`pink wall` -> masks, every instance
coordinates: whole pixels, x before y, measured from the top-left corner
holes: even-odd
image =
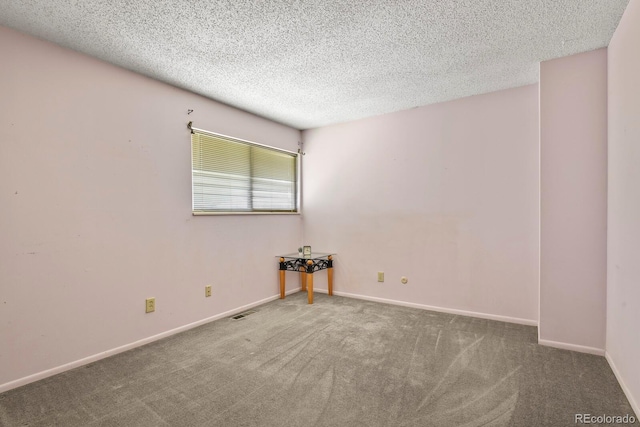
[[[278,291],[275,254],[295,248],[302,242],[300,216],[191,216],[190,142],[186,124],[190,119],[199,127],[295,151],[300,132],[1,27],[0,32],[0,212],[0,391],[73,366],[79,360],[117,349],[276,295]],[[144,314],[144,299],[156,297],[157,312]],[[213,298],[204,298],[204,285],[213,284]]]
[[[607,357],[638,416],[640,414],[640,210],[640,51],[638,47],[640,42],[640,1],[631,1],[628,6],[608,48],[608,109],[609,125],[608,248],[607,305]]]
[[[315,249],[337,251],[335,289],[340,293],[367,298],[535,324],[538,312],[538,121],[537,84],[303,132],[306,155],[304,159],[304,240]],[[377,283],[377,271],[385,271],[385,283]],[[326,287],[323,277],[316,279],[316,288]],[[407,276],[410,282],[401,285],[400,276]]]
[[[605,338],[606,294],[607,108],[607,77],[606,48],[590,52],[540,63],[541,231],[540,244],[540,316],[539,333],[540,343],[582,351],[604,354]]]

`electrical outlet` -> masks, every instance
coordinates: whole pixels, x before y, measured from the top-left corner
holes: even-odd
[[[146,301],[146,313],[154,312],[155,310],[155,298],[153,297],[151,298],[147,298]]]
[[[384,272],[378,272],[378,282],[384,282]]]
[[[206,287],[205,285],[205,297],[211,297],[212,293],[212,287],[211,285],[207,285]]]

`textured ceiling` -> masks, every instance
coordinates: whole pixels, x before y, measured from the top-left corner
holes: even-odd
[[[310,128],[538,82],[538,62],[607,46],[629,0],[282,0],[172,0],[0,0],[0,24],[28,33],[202,95],[300,129]]]

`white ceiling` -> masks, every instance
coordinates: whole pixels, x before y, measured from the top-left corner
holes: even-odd
[[[0,0],[0,24],[28,33],[165,82],[300,129],[312,128],[537,82],[540,61],[607,46],[629,0],[232,0]]]

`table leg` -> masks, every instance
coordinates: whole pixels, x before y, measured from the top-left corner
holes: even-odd
[[[328,295],[331,296],[333,295],[333,271],[332,256],[330,255],[329,254],[328,259],[327,277],[328,279]]]
[[[280,299],[284,299],[285,297],[285,274],[286,268],[284,264],[284,258],[280,257],[280,268],[279,272],[280,286]]]
[[[307,283],[308,303],[309,304],[313,304],[313,267],[312,265],[313,263],[310,259],[307,263],[308,267],[307,268],[307,273],[305,274]]]
[[[302,266],[300,271],[301,271],[300,275],[301,279],[301,289],[302,291],[306,291],[307,289],[307,277],[306,268],[303,266]]]

